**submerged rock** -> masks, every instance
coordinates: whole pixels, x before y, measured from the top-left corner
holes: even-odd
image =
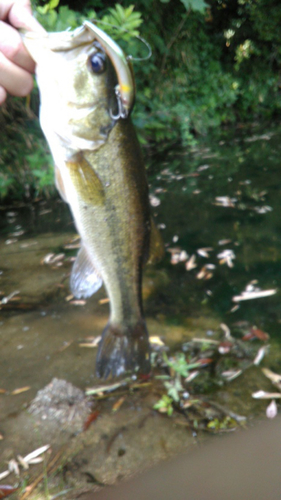
[[[71,426],[72,431],[76,432],[82,429],[85,421],[90,411],[90,404],[83,391],[64,380],[55,378],[44,388],[39,390],[35,398],[31,403],[29,408],[29,412],[44,421],[62,426],[65,429]]]

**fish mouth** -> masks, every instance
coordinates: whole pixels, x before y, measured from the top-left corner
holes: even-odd
[[[23,29],[19,30],[24,43],[28,50],[28,45],[35,42],[40,40],[44,48],[55,52],[60,51],[66,51],[71,50],[90,43],[94,41],[95,39],[94,35],[82,26],[72,31],[68,30],[61,32],[41,33],[35,32],[31,32]]]

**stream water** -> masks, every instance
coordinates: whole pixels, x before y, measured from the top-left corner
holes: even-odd
[[[104,288],[85,303],[73,300],[69,295],[68,278],[77,247],[74,228],[67,206],[59,201],[1,208],[0,229],[0,335],[1,353],[0,376],[0,473],[8,468],[6,463],[20,455],[24,456],[42,445],[50,444],[55,453],[63,448],[61,471],[48,485],[51,491],[71,490],[62,498],[76,498],[74,491],[99,483],[110,484],[178,451],[199,444],[204,435],[195,436],[184,425],[177,425],[177,416],[168,417],[151,410],[160,395],[149,388],[142,391],[126,394],[118,412],[112,408],[121,395],[114,395],[106,400],[101,408],[99,402],[94,406],[101,414],[85,434],[80,432],[81,423],[74,422],[71,430],[29,415],[27,408],[37,392],[51,382],[54,377],[65,380],[83,390],[99,383],[94,374],[95,348],[81,347],[79,341],[100,334],[109,317]],[[200,141],[192,152],[176,149],[150,158],[148,171],[152,209],[167,249],[164,261],[146,270],[144,280],[144,306],[150,335],[159,336],[171,350],[194,337],[211,337],[224,322],[231,330],[235,324],[253,325],[270,335],[270,351],[261,364],[280,374],[281,317],[280,300],[281,274],[281,185],[280,178],[281,128],[276,126],[227,133]],[[213,397],[251,421],[265,414],[266,402],[253,400],[251,393],[260,389],[272,390],[270,382],[263,376],[259,367],[255,367],[232,383],[218,389]],[[256,289],[277,291],[272,296],[234,303],[233,297],[241,295],[249,284]],[[27,482],[38,476],[39,466],[32,465],[26,474]],[[13,473],[5,482],[18,483],[18,477]],[[46,489],[37,498],[49,498]]]

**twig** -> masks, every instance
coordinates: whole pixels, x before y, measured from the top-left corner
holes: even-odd
[[[21,500],[26,500],[32,492],[44,478],[47,473],[52,469],[61,456],[63,452],[61,449],[49,463],[46,468],[35,480],[28,488],[28,490],[18,499]]]

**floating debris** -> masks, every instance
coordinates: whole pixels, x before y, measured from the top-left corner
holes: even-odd
[[[51,265],[55,265],[59,266],[62,265],[62,260],[64,260],[65,256],[65,254],[63,253],[56,254],[52,253],[48,253],[41,261],[41,264]]]
[[[20,291],[15,291],[11,293],[7,296],[2,299],[1,298],[0,304],[6,304],[11,300],[17,295],[20,294]]]
[[[186,251],[181,249],[180,247],[170,247],[166,250],[170,253],[171,253],[171,264],[175,265],[179,263],[180,262],[184,262],[188,259],[188,255]]]
[[[270,289],[268,290],[261,290],[245,291],[240,294],[242,295],[234,296],[231,301],[238,302],[248,300],[250,300],[267,297],[271,296],[277,293],[277,289]]]
[[[197,273],[196,278],[199,279],[203,279],[208,280],[212,278],[214,273],[210,272],[210,269],[214,269],[215,267],[215,266],[211,264],[206,264],[208,265],[203,266],[201,270]]]
[[[196,257],[194,253],[187,262],[186,261],[185,267],[187,271],[189,271],[197,267],[196,261]]]
[[[101,299],[97,302],[102,305],[105,304],[109,303],[110,301],[111,300],[107,297],[102,299]]]
[[[222,371],[222,376],[229,382],[235,379],[243,373],[244,372],[240,369],[238,370],[227,370],[223,372]]]
[[[258,207],[254,207],[253,210],[259,214],[265,214],[273,210],[272,207],[265,205],[266,206]]]
[[[277,405],[275,400],[272,400],[271,402],[266,409],[266,414],[267,418],[272,419],[276,417],[278,412]]]
[[[112,412],[116,413],[120,408],[124,402],[125,401],[125,397],[122,397],[118,399],[117,402],[115,402],[112,408]]]
[[[271,381],[273,385],[279,389],[281,392],[281,375],[273,372],[269,369],[267,368],[263,368],[262,371],[265,376]]]
[[[258,391],[252,394],[252,397],[256,399],[276,399],[281,398],[281,393],[272,393],[261,390]]]
[[[29,468],[29,465],[31,465],[39,463],[39,456],[45,453],[50,447],[49,443],[35,450],[24,457],[18,456],[18,461],[14,459],[11,459],[8,464],[8,470],[4,471],[5,472],[0,473],[0,481],[7,477],[11,473],[15,473],[16,477],[20,475],[20,466],[25,470]],[[5,485],[0,486],[0,499],[1,497],[1,489]],[[40,463],[44,459],[40,457]]]
[[[234,266],[233,261],[236,257],[232,249],[225,249],[224,251],[219,253],[217,256],[218,260],[219,258],[219,264],[226,264],[229,266],[227,267],[233,268]]]
[[[151,206],[156,207],[160,205],[161,204],[161,200],[157,197],[151,194],[150,193],[149,198]]]
[[[161,340],[159,336],[152,336],[150,337],[149,338],[149,342],[152,346],[161,347],[165,346],[164,342]]]
[[[207,248],[203,248],[197,249],[198,256],[199,254],[200,256],[205,258],[209,258],[209,252],[213,250],[213,248],[211,247],[205,247]]]
[[[7,239],[5,242],[6,245],[10,245],[15,243],[19,240],[15,238],[11,238],[13,239]]]
[[[230,239],[222,239],[218,241],[218,245],[223,246],[227,244],[231,243],[232,240]]]
[[[89,427],[91,424],[91,423],[95,421],[99,415],[99,413],[98,411],[94,411],[88,416],[83,426],[83,431],[86,431]]]
[[[7,470],[1,473],[0,474],[0,481],[4,479],[8,476],[9,476],[10,472],[11,471]]]
[[[27,391],[31,389],[31,387],[29,386],[24,386],[26,387],[18,388],[16,389],[11,392],[11,395],[17,395]]]
[[[231,198],[228,196],[222,196],[214,198],[216,200],[213,204],[217,206],[228,207],[234,208],[237,201],[237,198]]]
[[[5,498],[13,493],[18,490],[18,487],[14,487],[9,485],[0,485],[0,499],[1,499]]]
[[[264,346],[260,348],[253,362],[254,365],[257,366],[259,365],[268,351],[268,346]]]
[[[251,340],[256,338],[263,341],[268,341],[269,339],[269,335],[265,332],[255,326],[250,328],[249,332],[246,333],[242,338],[242,340],[246,341]]]
[[[108,392],[112,392],[122,387],[124,387],[128,385],[131,381],[131,380],[132,379],[128,378],[115,383],[107,385],[103,385],[91,388],[87,388],[85,392],[87,396],[101,396]]]
[[[97,336],[95,337],[88,337],[79,343],[79,345],[80,347],[95,348],[97,347],[101,339],[101,336]]]
[[[72,305],[78,306],[82,306],[86,305],[86,300],[82,299],[74,299],[76,300],[71,300],[68,302]]]
[[[205,164],[207,165],[202,165],[197,168],[197,172],[200,172],[206,170],[210,168],[210,165]]]
[[[10,459],[8,463],[8,468],[11,473],[15,473],[16,476],[19,476],[20,473],[19,466],[18,462],[14,459]]]

